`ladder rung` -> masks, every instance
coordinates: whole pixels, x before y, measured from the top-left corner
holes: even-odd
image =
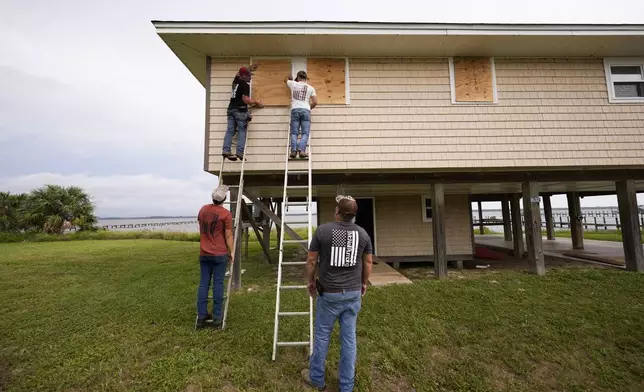
[[[304,265],[308,263],[305,261],[301,261],[299,262],[282,262],[282,265],[288,265],[286,266],[295,265]]]
[[[277,342],[277,346],[282,346],[280,347],[289,346],[307,346],[311,343],[307,341],[305,342]]]
[[[288,171],[289,176],[290,175],[307,174],[309,173],[308,170],[294,170],[292,171]]]
[[[309,286],[305,285],[283,285],[279,287],[282,289],[286,289],[284,290],[293,289],[305,289]]]
[[[305,202],[287,202],[286,205],[287,207],[294,206],[309,206],[310,203],[307,201]]]
[[[283,240],[283,243],[308,243],[308,239],[294,240],[285,240],[287,239]]]
[[[310,188],[306,185],[287,185],[287,188],[294,189],[307,189]]]
[[[308,316],[311,314],[308,312],[278,312],[278,316]]]
[[[228,185],[229,190],[231,188],[239,188],[239,185]]]

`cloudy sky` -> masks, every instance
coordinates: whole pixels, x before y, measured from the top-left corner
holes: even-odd
[[[302,3],[301,13],[294,12],[293,1],[246,0],[242,9],[214,0],[205,1],[117,0],[108,1],[82,0],[1,0],[0,8],[0,189],[19,193],[49,183],[82,186],[92,195],[101,216],[194,215],[201,204],[208,202],[210,191],[217,181],[202,171],[204,90],[156,35],[150,20],[298,20],[533,23],[644,23],[644,0],[614,0],[608,8],[605,1],[587,0],[542,0],[528,3],[508,0],[483,2],[466,0],[437,5],[433,2],[400,0],[378,7],[367,0],[310,2]],[[584,199],[584,205],[614,205],[614,197]],[[565,206],[565,198],[553,200],[554,206]]]

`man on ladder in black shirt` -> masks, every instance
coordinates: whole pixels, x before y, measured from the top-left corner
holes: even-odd
[[[239,159],[243,159],[246,137],[247,128],[250,117],[248,110],[249,105],[263,108],[263,102],[250,98],[250,87],[249,82],[251,81],[252,73],[258,66],[252,65],[249,67],[241,67],[232,84],[232,89],[230,102],[227,111],[227,128],[222,149],[222,156],[232,161]],[[235,154],[231,153],[231,148],[233,137],[236,132],[238,132],[237,150]]]

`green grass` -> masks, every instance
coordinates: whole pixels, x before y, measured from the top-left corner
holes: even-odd
[[[232,296],[227,330],[194,332],[195,295],[198,278],[198,243],[151,240],[127,240],[10,244],[0,244],[0,391],[64,390],[69,391],[103,390],[112,391],[306,391],[299,379],[299,371],[307,364],[303,349],[281,349],[276,363],[271,361],[275,268],[262,264],[258,243],[251,243],[251,258],[244,263],[243,290]],[[369,289],[358,322],[357,391],[644,391],[644,275],[604,269],[573,269],[549,270],[547,277],[536,277],[520,271],[464,271],[443,282],[424,278],[411,285]],[[334,337],[328,363],[330,391],[337,390],[338,336]],[[284,338],[307,339],[305,320],[293,320],[285,325]],[[284,305],[296,309],[296,292],[284,299]],[[294,249],[288,249],[288,258],[303,257]],[[290,280],[301,279],[301,273],[289,276]]]
[[[198,233],[190,233],[167,231],[153,231],[149,230],[131,231],[117,231],[99,230],[97,231],[85,231],[73,232],[61,235],[56,234],[34,233],[12,233],[0,232],[0,243],[39,242],[77,241],[81,240],[106,240],[151,239],[198,242],[200,238]],[[293,229],[303,238],[307,238],[307,228],[302,229]],[[252,228],[249,228],[249,241],[258,241]],[[276,236],[276,231],[273,229],[272,237]]]

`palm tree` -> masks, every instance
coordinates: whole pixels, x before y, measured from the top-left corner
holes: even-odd
[[[82,230],[91,229],[97,221],[94,215],[94,207],[91,202],[90,198],[81,188],[73,186],[68,187],[64,187],[56,185],[48,185],[32,191],[27,200],[24,211],[26,220],[31,228],[49,233],[62,234],[66,227],[70,226]]]
[[[22,218],[22,208],[27,198],[27,194],[11,194],[8,192],[0,192],[0,232],[19,232],[25,228],[24,221]]]

